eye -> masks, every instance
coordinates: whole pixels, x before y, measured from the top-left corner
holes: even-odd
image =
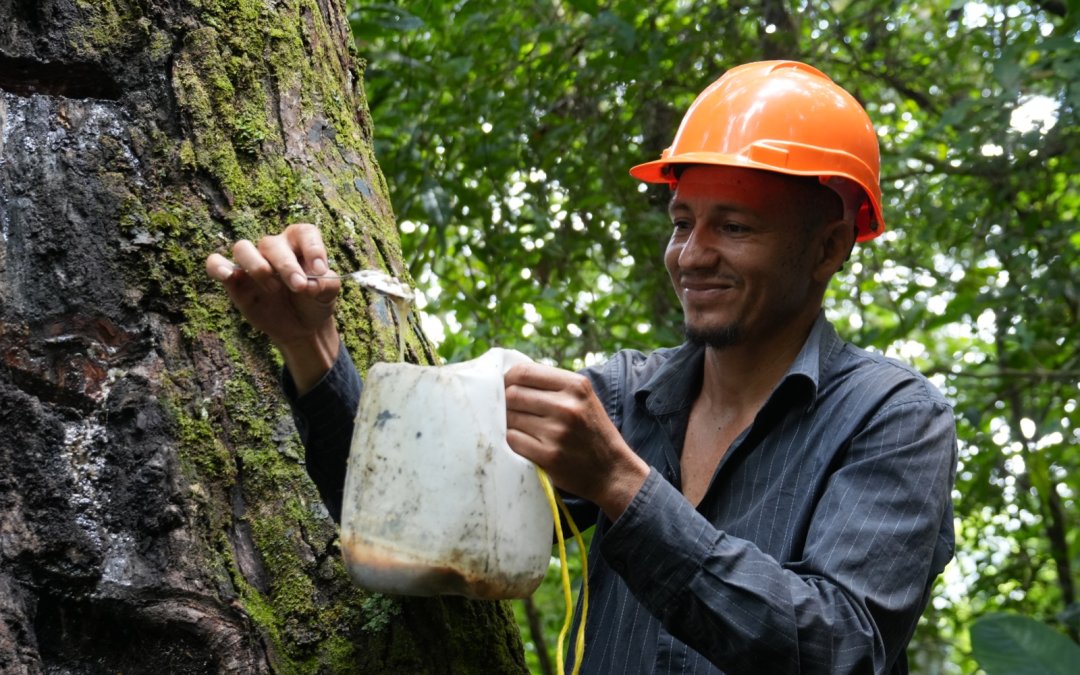
[[[692,228],[692,222],[687,218],[680,217],[672,218],[672,225],[676,231],[683,230],[687,230]]]
[[[750,228],[745,224],[733,221],[725,221],[721,227],[724,232],[732,234],[741,234],[749,232]]]

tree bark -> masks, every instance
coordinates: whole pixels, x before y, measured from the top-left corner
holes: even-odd
[[[301,449],[277,390],[278,359],[263,339],[246,329],[202,270],[204,256],[240,236],[255,239],[295,221],[317,222],[325,231],[337,269],[379,268],[406,275],[384,181],[372,153],[370,120],[341,0],[0,0],[0,549],[0,673],[525,672],[521,642],[506,605],[453,599],[404,599],[368,594],[349,583],[337,547],[336,530],[303,471]],[[347,288],[340,304],[341,328],[361,370],[380,357],[397,358],[392,313],[384,300]],[[410,360],[430,362],[432,355],[418,331],[409,335]]]

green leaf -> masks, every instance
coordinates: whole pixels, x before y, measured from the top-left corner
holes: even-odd
[[[989,675],[1073,675],[1080,672],[1080,647],[1065,636],[1042,623],[1028,617],[1012,614],[995,613],[981,617],[973,623],[970,629],[973,653],[980,666]]]

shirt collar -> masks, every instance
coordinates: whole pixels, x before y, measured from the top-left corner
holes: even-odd
[[[664,415],[689,407],[700,388],[704,359],[704,346],[685,343],[673,350],[669,358],[635,390],[635,398],[640,402],[644,402],[647,409],[652,415]],[[774,390],[773,395],[780,390],[793,388],[804,392],[807,411],[811,410],[817,398],[822,375],[826,370],[829,362],[843,344],[822,310],[818,315],[802,348]]]
[[[644,403],[648,411],[654,415],[665,415],[690,406],[700,387],[703,372],[704,356],[704,346],[687,342],[672,351],[671,355],[635,391],[635,397],[639,403]]]

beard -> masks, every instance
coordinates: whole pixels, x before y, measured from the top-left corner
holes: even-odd
[[[696,328],[688,324],[684,324],[684,331],[685,339],[692,344],[717,349],[723,349],[736,344],[739,340],[741,332],[738,325],[732,324],[716,327]]]

